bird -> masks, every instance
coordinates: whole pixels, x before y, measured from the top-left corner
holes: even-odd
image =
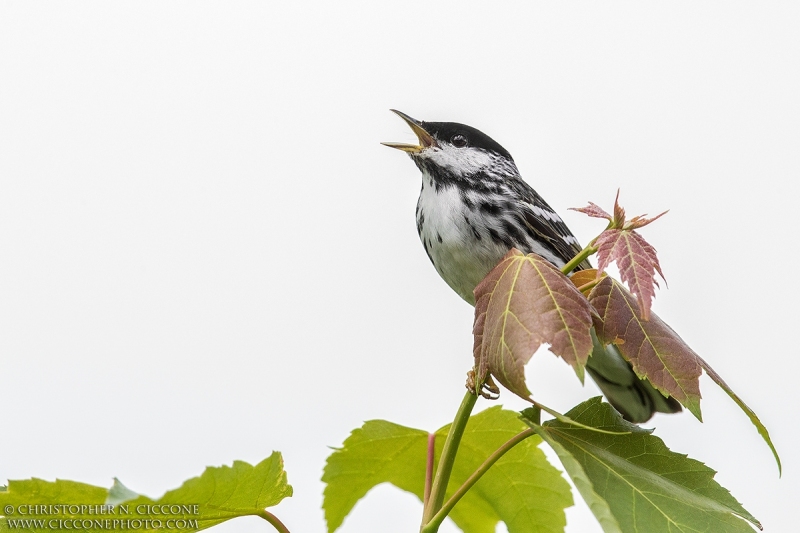
[[[467,303],[475,305],[474,289],[511,248],[541,256],[558,268],[563,267],[582,249],[579,242],[561,218],[550,206],[521,176],[511,154],[496,141],[474,127],[454,122],[428,122],[417,120],[402,112],[392,109],[413,130],[419,144],[385,142],[381,144],[407,153],[422,173],[422,185],[416,208],[416,225],[420,239],[431,262],[443,280]],[[613,344],[603,345],[593,333],[593,350],[586,364],[586,369],[610,404],[630,423],[647,422],[656,412],[673,413],[681,411],[680,403],[656,390],[650,382],[637,376],[630,364]],[[590,261],[586,260],[576,266],[575,271],[591,268]]]

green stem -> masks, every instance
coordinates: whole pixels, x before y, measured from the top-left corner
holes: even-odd
[[[560,269],[563,274],[567,275],[575,269],[579,264],[585,260],[590,256],[597,252],[597,248],[595,248],[591,243],[584,248],[574,257],[565,265]]]
[[[477,394],[467,391],[448,433],[433,482],[430,497],[426,503],[423,515],[421,530],[432,533],[438,530],[438,525],[433,529],[428,529],[427,526],[433,516],[437,514],[444,501],[445,494],[459,445],[472,410],[478,398]]]
[[[261,510],[256,514],[268,522],[280,533],[291,533],[288,529],[276,516],[269,512],[265,510]]]
[[[488,458],[480,466],[450,498],[427,524],[421,529],[420,533],[433,533],[437,531],[441,523],[458,502],[474,485],[503,455],[509,451],[516,445],[527,438],[535,434],[534,429],[527,429],[513,437],[499,448]]]

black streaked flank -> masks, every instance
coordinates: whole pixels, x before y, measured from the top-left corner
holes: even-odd
[[[513,247],[513,243],[508,238],[505,234],[502,235],[497,232],[495,228],[489,227],[489,234],[493,241],[498,242],[502,242],[504,246],[509,249]]]
[[[473,211],[475,206],[474,202],[470,198],[468,194],[469,189],[460,186],[460,193],[461,199],[464,205],[469,211]]]
[[[498,216],[502,213],[502,209],[499,204],[489,201],[485,201],[480,204],[480,213],[490,216]]]
[[[468,216],[464,214],[464,219],[467,225],[471,230],[475,238],[479,241],[481,240],[481,236],[477,229],[474,226],[470,221]]]
[[[502,221],[501,226],[503,230],[509,237],[511,241],[515,243],[515,247],[522,250],[529,248],[527,239],[526,238],[518,225],[505,217]]]

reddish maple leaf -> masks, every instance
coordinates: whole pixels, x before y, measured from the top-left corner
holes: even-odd
[[[607,229],[596,239],[594,245],[598,250],[598,271],[603,272],[612,261],[616,262],[623,282],[628,286],[632,293],[636,295],[641,316],[645,320],[649,319],[652,300],[655,295],[654,287],[659,286],[655,276],[656,271],[664,278],[655,250],[641,235],[634,231],[630,230]]]
[[[591,217],[598,218],[603,218],[613,222],[613,217],[596,204],[590,201],[588,206],[583,208],[568,208],[571,210],[581,212]]]
[[[475,289],[474,357],[479,381],[483,381],[488,372],[508,389],[526,400],[530,395],[525,383],[524,366],[541,344],[548,344],[551,352],[561,357],[572,366],[582,380],[584,366],[592,349],[591,329],[593,309],[587,300],[569,279],[548,261],[535,254],[525,255],[513,248]]]
[[[757,416],[706,361],[693,351],[673,329],[653,313],[650,321],[638,320],[635,311],[636,303],[632,295],[620,284],[609,277],[604,277],[591,291],[588,298],[599,314],[595,322],[598,337],[605,343],[614,343],[625,359],[630,362],[638,377],[648,379],[658,390],[675,398],[701,420],[699,378],[702,369],[717,385],[723,389],[746,414],[773,453],[780,473],[781,461],[766,428]]]
[[[609,220],[609,226],[592,243],[598,254],[598,276],[606,269],[611,262],[617,262],[622,280],[637,298],[642,319],[649,320],[651,306],[658,284],[655,278],[656,272],[665,280],[654,248],[635,230],[644,226],[664,215],[666,211],[652,218],[642,215],[626,220],[625,210],[618,203],[619,190],[615,201],[613,217],[591,201],[586,208],[572,208],[594,218],[603,218]]]
[[[618,282],[606,276],[591,292],[589,299],[602,318],[596,325],[598,337],[605,343],[615,343],[625,359],[629,361],[639,378],[647,378],[658,390],[675,398],[701,420],[699,379],[702,365],[698,356],[670,327],[653,313],[649,321],[639,320],[636,311],[636,302],[631,294]]]

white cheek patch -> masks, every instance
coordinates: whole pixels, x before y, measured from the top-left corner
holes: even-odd
[[[423,152],[421,156],[429,160],[436,165],[447,169],[457,175],[464,176],[473,174],[476,169],[483,169],[491,167],[498,157],[495,154],[481,149],[473,148],[458,148],[448,144],[443,144],[438,147]]]

